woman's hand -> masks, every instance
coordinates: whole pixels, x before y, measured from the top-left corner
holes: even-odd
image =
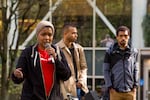
[[[21,68],[17,68],[16,70],[15,68],[14,75],[15,77],[19,78],[23,78],[23,74],[21,70],[23,69]]]

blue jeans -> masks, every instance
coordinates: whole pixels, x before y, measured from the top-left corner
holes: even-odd
[[[79,88],[77,88],[77,96],[79,100],[81,100],[81,97],[85,95],[83,94],[85,94],[83,90]]]

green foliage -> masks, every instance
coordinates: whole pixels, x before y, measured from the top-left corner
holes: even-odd
[[[144,39],[145,41],[144,42],[146,47],[150,47],[150,27],[149,29],[150,25],[150,15],[146,15],[143,21],[142,25],[144,33]]]
[[[12,95],[18,96],[15,98],[19,98],[21,94],[22,84],[17,85],[19,84],[14,84],[11,80],[10,82],[9,85],[10,83],[8,92],[11,96]]]
[[[21,94],[22,84],[17,85],[19,84],[14,84],[10,78],[7,79],[10,80],[9,84],[8,95],[8,97],[9,95],[8,100],[12,100],[13,97],[13,100],[21,100],[19,99]],[[0,56],[0,73],[2,73],[2,65],[1,62],[2,64],[1,58]],[[1,74],[0,76],[0,84],[1,82]],[[0,91],[1,89],[1,83],[0,85]],[[1,97],[0,96],[0,98],[1,98]]]

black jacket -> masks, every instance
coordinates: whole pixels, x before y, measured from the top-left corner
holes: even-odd
[[[69,68],[64,55],[60,49],[60,54],[62,58],[60,62],[57,58],[55,61],[54,77],[54,81],[52,89],[48,97],[46,97],[44,86],[43,77],[41,70],[41,66],[39,54],[37,50],[37,45],[34,45],[29,47],[24,50],[23,51],[19,59],[17,64],[17,68],[22,68],[23,76],[24,76],[23,79],[17,79],[12,73],[12,80],[16,83],[18,84],[24,81],[23,86],[21,98],[21,100],[63,100],[62,93],[61,95],[60,88],[60,80],[66,81],[64,80],[66,80],[71,76],[71,72]],[[56,48],[53,44],[52,46],[56,51]]]
[[[139,79],[138,75],[139,71],[138,61],[138,50],[129,46],[124,50],[121,50],[118,45],[118,43],[116,43],[107,50],[105,55],[103,67],[104,71],[104,78],[106,83],[106,87],[110,88],[111,87],[115,89],[120,92],[128,92],[132,90],[133,88],[138,86]]]

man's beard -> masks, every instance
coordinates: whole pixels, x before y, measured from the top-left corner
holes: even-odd
[[[126,44],[126,40],[125,42],[124,40],[120,42],[120,45],[123,47],[125,47],[127,43]]]

